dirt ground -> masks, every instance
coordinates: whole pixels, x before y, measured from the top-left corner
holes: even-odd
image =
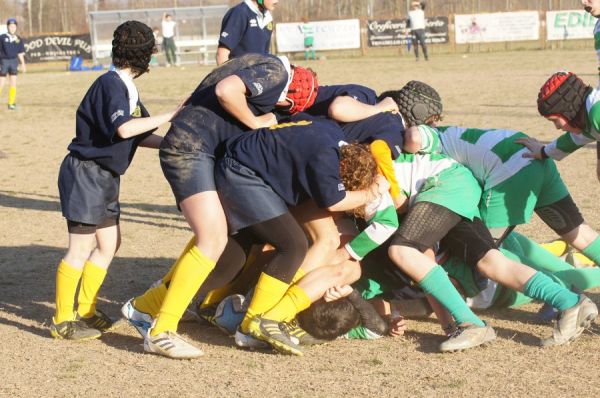
[[[94,342],[78,343],[52,340],[46,325],[53,312],[55,269],[67,245],[66,225],[60,213],[56,183],[59,165],[74,134],[74,111],[97,73],[31,73],[19,77],[18,110],[12,113],[0,104],[0,171],[0,396],[335,396],[567,396],[591,396],[600,392],[598,377],[600,337],[589,331],[573,344],[551,349],[540,349],[538,340],[551,334],[551,326],[534,324],[531,320],[539,305],[530,305],[517,310],[485,311],[481,316],[495,327],[499,337],[491,346],[454,354],[438,354],[435,347],[444,339],[434,319],[410,322],[406,338],[363,342],[341,341],[310,349],[303,358],[240,351],[233,346],[231,339],[212,328],[186,323],[181,329],[207,352],[203,360],[177,361],[143,353],[142,342],[132,327],[126,325]],[[573,70],[594,86],[597,82],[596,59],[590,44],[589,51],[543,51],[433,56],[429,62],[415,63],[414,58],[370,58],[320,61],[308,64],[317,71],[322,84],[361,83],[379,90],[398,88],[411,79],[424,80],[438,89],[445,102],[446,123],[469,126],[519,129],[547,141],[557,134],[552,125],[538,116],[535,103],[538,88],[552,72],[562,69]],[[100,293],[100,306],[116,318],[122,303],[142,291],[165,272],[191,236],[186,224],[175,208],[171,192],[161,172],[157,152],[141,149],[121,184],[123,243]],[[195,87],[209,68],[191,67],[184,69],[154,69],[137,83],[144,102],[153,114],[170,110]],[[559,168],[588,222],[600,230],[600,215],[594,210],[600,189],[594,173],[595,153],[592,145],[559,163]],[[552,232],[537,220],[518,230],[540,241],[552,239]],[[600,302],[600,290],[589,294],[596,303]]]

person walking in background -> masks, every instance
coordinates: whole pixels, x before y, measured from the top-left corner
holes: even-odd
[[[417,62],[419,59],[419,52],[418,45],[420,43],[424,56],[425,60],[428,60],[428,56],[427,47],[425,41],[425,26],[424,5],[419,1],[412,1],[411,6],[411,10],[408,14],[408,25],[411,30],[414,50]]]
[[[177,58],[176,51],[177,51],[174,38],[175,34],[175,29],[177,24],[172,18],[170,14],[165,13],[163,16],[162,25],[162,39],[163,49],[165,53],[166,61],[166,66],[169,67],[173,65],[177,65]]]
[[[305,60],[311,58],[316,61],[316,54],[313,46],[314,44],[314,38],[315,28],[313,24],[309,22],[308,18],[304,17],[302,20],[302,24],[298,27],[303,35],[304,39],[304,47],[305,51],[304,52]]]
[[[24,56],[25,51],[23,42],[20,37],[16,35],[17,27],[17,20],[13,18],[7,19],[7,33],[0,35],[0,94],[6,82],[6,77],[8,74],[9,86],[8,109],[15,110],[16,106],[15,102],[16,98],[16,86],[19,61],[23,72],[27,71]]]
[[[598,60],[598,66],[599,80],[600,78],[600,18],[600,0],[582,0],[581,2],[586,12],[597,18],[596,23],[594,29],[594,45],[596,52]]]
[[[229,10],[223,18],[216,57],[217,64],[220,65],[230,59],[248,53],[269,54],[270,44],[273,27],[273,20],[271,12],[280,0],[245,0]]]

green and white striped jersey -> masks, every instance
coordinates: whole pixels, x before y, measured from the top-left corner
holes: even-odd
[[[415,154],[401,153],[393,162],[396,179],[400,188],[409,199],[409,207],[413,204],[416,197],[423,187],[424,184],[431,178],[439,175],[442,171],[458,166],[457,162],[445,155],[440,153],[422,154]]]
[[[597,87],[589,95],[586,100],[586,108],[588,116],[588,131],[584,131],[580,134],[575,134],[567,132],[560,136],[545,147],[545,153],[550,157],[557,160],[561,160],[568,155],[576,150],[589,143],[600,140],[600,91]]]
[[[362,260],[368,253],[375,249],[387,240],[397,229],[399,225],[398,217],[391,196],[389,192],[372,202],[366,205],[367,222],[370,224],[345,246],[351,257],[358,261]]]
[[[486,129],[466,128],[454,126],[446,126],[435,129],[421,124],[419,130],[422,146],[421,153],[443,153],[465,166],[470,170],[483,188],[483,190],[487,190],[501,183],[514,175],[531,163],[532,159],[521,156],[529,150],[522,145],[514,142],[517,138],[527,137],[524,133],[512,130],[496,129]]]

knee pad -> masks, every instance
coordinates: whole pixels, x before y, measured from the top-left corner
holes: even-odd
[[[556,202],[546,206],[535,209],[535,211],[545,224],[547,225],[559,235],[563,235],[583,224],[584,220],[577,206],[570,195],[567,195],[566,197]]]

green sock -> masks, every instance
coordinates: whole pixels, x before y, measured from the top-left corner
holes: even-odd
[[[537,243],[522,235],[515,232],[512,232],[505,241],[502,246],[518,256],[521,263],[528,265],[538,271],[554,272],[572,269],[572,266],[543,248]]]
[[[596,264],[600,264],[600,236],[599,235],[594,241],[581,251],[584,254]]]
[[[529,279],[525,285],[523,293],[532,298],[543,301],[551,305],[560,311],[563,311],[576,305],[579,300],[579,296],[556,282],[542,272],[538,271]]]
[[[588,268],[571,269],[557,272],[551,275],[559,280],[565,287],[570,288],[574,287],[579,290],[582,291],[600,286],[600,268],[596,267],[592,267]]]
[[[440,302],[450,313],[455,320],[457,324],[470,323],[480,326],[484,326],[484,322],[477,317],[466,304],[454,286],[441,266],[437,265],[418,283],[424,291],[432,296]]]

